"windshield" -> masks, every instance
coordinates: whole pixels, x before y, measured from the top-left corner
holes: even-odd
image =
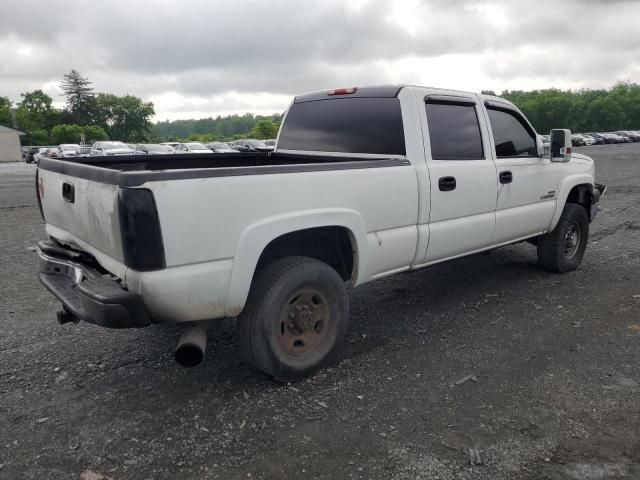
[[[78,145],[61,145],[61,149],[64,151],[74,151],[79,153],[80,151],[80,146]]]
[[[208,149],[205,145],[198,143],[187,143],[186,145],[188,146],[189,150],[208,150]]]
[[[104,142],[102,145],[104,149],[104,150],[123,149],[128,149],[127,145],[121,142]]]

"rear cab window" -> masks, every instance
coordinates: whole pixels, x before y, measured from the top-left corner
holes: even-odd
[[[351,98],[336,98],[307,101],[292,104],[286,116],[278,141],[278,150],[346,153],[353,154],[406,155],[405,140],[400,103],[397,98],[353,97]]]
[[[485,159],[481,133],[475,102],[466,101],[426,99],[426,110],[431,150],[431,159],[436,160],[481,160]]]

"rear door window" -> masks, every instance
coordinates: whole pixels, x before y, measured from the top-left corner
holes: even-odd
[[[294,103],[290,108],[285,119],[278,141],[278,150],[288,150],[393,155],[405,155],[405,142],[400,105],[398,98],[341,98]]]
[[[432,157],[433,160],[481,160],[485,158],[479,124],[475,105],[467,103],[430,102],[426,102],[426,109]]]

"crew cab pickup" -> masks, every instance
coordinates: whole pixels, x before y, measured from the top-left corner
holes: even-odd
[[[64,305],[57,315],[61,323],[81,320],[108,327],[142,327],[158,323],[181,322],[186,327],[175,354],[183,365],[196,365],[204,358],[207,320],[235,316],[240,346],[248,362],[279,380],[292,381],[313,373],[337,350],[345,334],[350,311],[346,284],[357,286],[384,277],[525,240],[535,245],[540,267],[561,273],[577,268],[585,253],[589,229],[605,187],[595,183],[594,160],[572,152],[569,130],[553,130],[547,152],[541,138],[516,106],[498,97],[415,86],[383,86],[323,91],[296,96],[286,112],[273,153],[148,156],[140,155],[40,160],[36,176],[37,193],[49,239],[40,243],[39,279]]]

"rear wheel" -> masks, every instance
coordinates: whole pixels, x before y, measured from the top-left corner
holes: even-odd
[[[586,211],[580,204],[567,203],[558,223],[554,230],[538,238],[538,262],[546,270],[563,273],[574,270],[579,266],[584,255],[588,241],[589,231],[589,223]]]
[[[236,327],[239,342],[244,356],[252,365],[281,381],[294,381],[309,376],[326,364],[340,345],[346,333],[348,318],[348,296],[344,282],[338,273],[326,263],[307,257],[286,257],[274,261],[256,274],[245,309],[237,320]]]

